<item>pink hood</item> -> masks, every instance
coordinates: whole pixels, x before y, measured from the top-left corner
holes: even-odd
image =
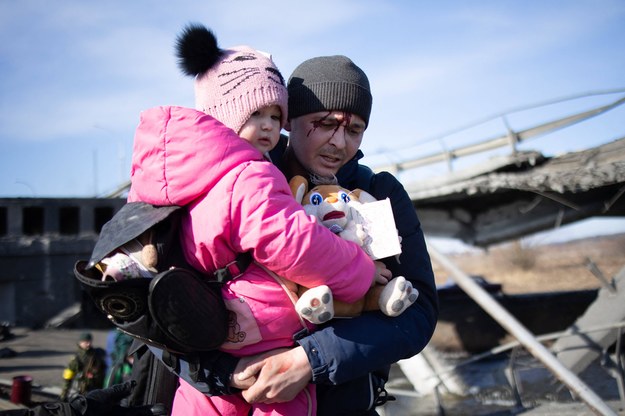
[[[180,107],[157,107],[142,112],[139,125],[135,135],[131,172],[132,184],[128,200],[138,200],[156,205],[186,205],[198,197],[208,192],[226,174],[236,167],[251,160],[263,160],[262,155],[246,141],[240,138],[230,129],[212,117],[196,110]]]

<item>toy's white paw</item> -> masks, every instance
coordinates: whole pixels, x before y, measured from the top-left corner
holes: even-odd
[[[356,226],[356,233],[357,237],[360,242],[360,245],[364,245],[367,241],[367,239],[371,239],[370,238],[367,232],[363,226],[364,225],[358,224]]]
[[[407,280],[402,276],[398,276],[390,281],[387,284],[381,294],[379,301],[380,310],[386,315],[393,317],[398,316],[417,300],[419,293],[417,289],[412,286],[411,282]]]
[[[295,306],[296,310],[301,317],[315,324],[321,324],[328,321],[334,317],[333,298],[331,290],[328,286],[322,285],[308,290],[300,297]]]

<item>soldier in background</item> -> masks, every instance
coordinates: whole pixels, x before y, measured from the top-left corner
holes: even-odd
[[[93,337],[91,333],[87,332],[80,335],[78,342],[78,348],[75,354],[63,372],[64,385],[60,397],[61,401],[66,401],[73,386],[76,391],[80,394],[84,394],[89,391],[102,388],[106,370],[104,351],[92,346]]]

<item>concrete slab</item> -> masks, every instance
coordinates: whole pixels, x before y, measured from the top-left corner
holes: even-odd
[[[597,299],[589,307],[586,311],[568,330],[569,335],[562,337],[555,342],[552,349],[563,364],[577,374],[582,371],[595,360],[599,357],[603,350],[613,345],[616,341],[618,332],[611,328],[599,331],[588,332],[589,329],[609,324],[621,324],[625,318],[625,268],[622,268],[613,280],[613,286],[603,287],[599,290]]]

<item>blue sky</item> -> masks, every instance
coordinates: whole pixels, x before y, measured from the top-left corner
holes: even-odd
[[[286,78],[302,60],[318,55],[345,54],[354,60],[370,77],[374,99],[371,121],[362,148],[370,165],[389,162],[503,133],[506,127],[500,118],[454,135],[440,137],[448,132],[512,109],[594,91],[621,90],[620,94],[595,95],[510,115],[507,121],[513,129],[520,129],[617,99],[625,94],[625,2],[621,0],[487,1],[376,1],[358,0],[301,2],[282,1],[176,2],[142,0],[94,2],[68,1],[0,0],[0,197],[94,196],[106,193],[128,178],[133,136],[140,111],[158,105],[193,106],[192,80],[180,74],[173,51],[175,37],[187,22],[200,22],[213,29],[222,47],[246,44],[271,53]],[[578,126],[528,142],[523,148],[535,148],[548,155],[591,147],[625,136],[625,105]],[[423,177],[444,172],[445,166],[430,166],[422,172]]]

